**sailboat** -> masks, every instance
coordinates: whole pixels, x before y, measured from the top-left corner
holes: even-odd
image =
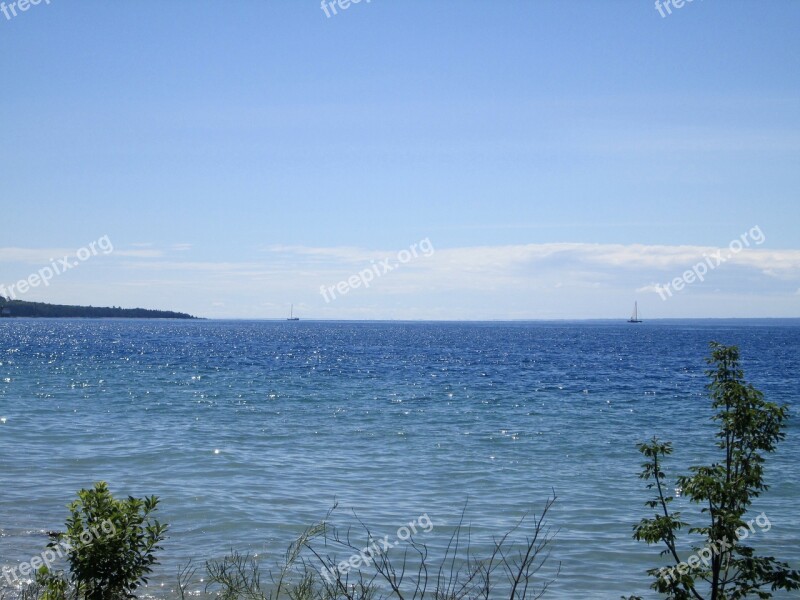
[[[639,319],[638,312],[638,302],[635,301],[634,305],[634,309],[631,318],[627,321],[630,323],[640,323],[643,321]]]
[[[286,319],[288,320],[286,321],[299,321],[299,317],[294,317],[293,314],[293,303],[291,306],[290,313],[290,317]]]

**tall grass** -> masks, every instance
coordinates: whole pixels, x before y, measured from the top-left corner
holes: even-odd
[[[427,545],[413,535],[397,546],[386,549],[373,544],[364,564],[355,569],[339,570],[342,557],[364,556],[364,548],[377,538],[366,524],[359,520],[359,527],[339,528],[331,523],[332,508],[323,521],[307,528],[288,548],[277,565],[268,569],[254,556],[234,550],[223,558],[209,560],[199,565],[191,562],[179,568],[177,576],[177,598],[187,600],[200,596],[217,600],[378,600],[394,598],[400,600],[464,600],[483,599],[533,600],[542,598],[559,573],[561,564],[547,565],[555,533],[545,520],[556,499],[554,492],[546,501],[538,514],[525,515],[506,531],[481,544],[485,551],[480,555],[474,552],[471,528],[465,523],[466,505],[457,524],[446,531],[434,559]],[[86,600],[81,588],[71,584],[56,598],[45,584],[35,581],[20,590],[0,595],[0,600]],[[111,594],[106,600],[125,600],[136,597]],[[143,595],[151,596],[150,587]],[[68,573],[62,579],[69,581]]]

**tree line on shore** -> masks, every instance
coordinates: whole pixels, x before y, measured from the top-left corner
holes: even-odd
[[[180,312],[156,310],[139,308],[101,307],[51,304],[47,303],[16,300],[10,300],[0,297],[0,316],[5,317],[61,318],[126,318],[149,319],[196,319],[191,315]]]

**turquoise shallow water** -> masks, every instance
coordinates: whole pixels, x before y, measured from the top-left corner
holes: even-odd
[[[675,443],[674,470],[708,459],[713,452],[703,369],[710,339],[741,346],[747,377],[772,400],[796,405],[800,380],[800,322],[741,321],[620,323],[555,323],[475,324],[70,320],[0,320],[0,565],[16,565],[41,551],[47,540],[42,531],[60,528],[76,490],[102,478],[120,495],[158,494],[171,529],[151,591],[173,588],[177,564],[224,555],[231,547],[258,553],[268,563],[277,559],[303,527],[322,518],[336,499],[338,523],[353,523],[352,511],[383,535],[426,513],[435,527],[419,539],[439,552],[465,503],[476,551],[527,511],[539,508],[553,488],[559,497],[549,521],[558,530],[551,563],[561,562],[561,574],[546,598],[616,598],[629,592],[648,596],[646,569],[656,564],[658,550],[632,541],[631,526],[646,514],[636,443],[656,434]],[[754,544],[800,568],[800,536],[797,417],[793,414],[786,441],[768,463],[769,492],[753,508],[768,515],[773,527],[754,536]]]

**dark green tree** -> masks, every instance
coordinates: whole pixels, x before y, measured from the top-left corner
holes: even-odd
[[[800,590],[800,573],[772,557],[757,556],[753,548],[743,543],[748,531],[753,531],[753,520],[746,521],[746,514],[753,500],[769,489],[763,478],[765,455],[775,451],[777,443],[785,438],[784,428],[788,413],[787,407],[765,401],[762,393],[744,381],[737,346],[727,347],[712,341],[711,351],[708,388],[716,414],[711,418],[718,423],[717,445],[722,455],[720,461],[707,466],[692,466],[689,475],[677,477],[678,486],[692,502],[700,504],[707,521],[703,526],[689,528],[687,533],[701,535],[702,546],[695,544],[687,562],[682,561],[677,542],[677,532],[690,525],[681,520],[681,513],[670,509],[673,498],[669,496],[663,465],[664,459],[672,453],[672,445],[654,438],[638,447],[646,459],[640,476],[657,495],[645,505],[656,510],[652,518],[644,518],[633,528],[635,540],[666,546],[661,554],[674,564],[670,567],[656,568],[647,571],[655,579],[650,587],[669,599],[728,600],[750,597],[772,598],[771,590]],[[641,600],[633,595],[627,600]]]
[[[91,489],[83,489],[78,492],[78,499],[69,505],[70,515],[66,522],[67,530],[50,546],[66,548],[70,572],[68,580],[62,573],[54,574],[43,567],[37,580],[44,587],[48,600],[56,600],[71,597],[87,600],[119,600],[136,597],[134,592],[142,583],[147,584],[147,576],[157,562],[156,552],[162,548],[158,544],[164,539],[167,526],[158,522],[152,515],[157,509],[158,501],[157,497],[115,499],[104,482],[99,482]]]

